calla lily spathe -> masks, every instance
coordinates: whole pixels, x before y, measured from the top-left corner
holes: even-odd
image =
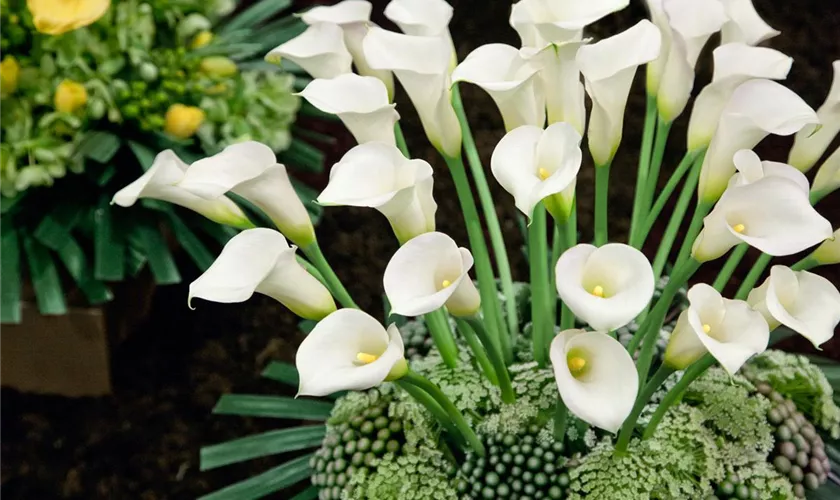
[[[819,168],[814,178],[812,189],[814,199],[819,199],[840,188],[840,146],[825,161]]]
[[[239,228],[249,228],[254,226],[241,209],[229,198],[222,196],[212,199],[206,199],[180,186],[180,182],[184,177],[188,167],[172,150],[165,150],[156,156],[153,163],[145,173],[135,181],[118,191],[113,197],[111,203],[130,208],[139,198],[152,198],[175,204],[192,210],[215,222]]]
[[[386,86],[377,78],[349,73],[330,79],[316,79],[310,82],[299,95],[303,97],[315,107],[324,112],[337,115],[353,135],[359,144],[376,141],[395,145],[394,125],[399,119],[399,115],[395,109],[395,105],[390,102]]]
[[[427,162],[418,159],[412,160],[405,158],[395,146],[376,142],[359,145],[350,150],[331,169],[329,183],[317,199],[318,203],[327,206],[351,206],[375,208],[387,217],[399,241],[405,243],[417,235],[434,231],[437,205],[432,196],[433,183],[432,168]]]
[[[584,134],[586,121],[584,97],[585,93],[576,59],[577,51],[584,43],[579,36],[575,39],[564,42],[547,44],[541,49],[529,47],[523,47],[520,51],[521,56],[539,68],[538,77],[541,83],[545,96],[547,116],[549,124],[565,122],[573,126],[580,135]]]
[[[473,258],[468,249],[458,247],[454,240],[443,233],[432,232],[415,237],[397,250],[386,267],[383,280],[385,292],[394,313],[406,316],[417,316],[434,311],[445,305],[453,316],[466,317],[476,314],[480,307],[480,297],[468,273],[473,265]]]
[[[364,53],[374,69],[391,70],[402,85],[417,111],[427,136],[434,147],[449,157],[457,157],[460,153],[462,136],[457,116],[451,103],[451,81],[449,73],[451,49],[445,38],[439,37],[414,36],[395,33],[374,27],[369,30],[363,42]]]
[[[190,284],[188,302],[195,298],[224,303],[244,302],[256,292],[272,297],[303,318],[314,320],[320,320],[337,309],[329,291],[297,262],[295,255],[296,247],[290,247],[281,233],[268,228],[254,228],[242,232],[230,239],[214,262],[200,277]]]
[[[824,103],[818,108],[817,113],[821,126],[818,130],[812,132],[808,130],[801,131],[795,136],[794,143],[787,162],[805,172],[809,171],[818,161],[840,130],[840,59],[832,63],[834,74],[829,93]]]
[[[353,59],[345,44],[343,31],[337,24],[321,22],[309,26],[303,33],[271,50],[265,57],[266,61],[278,64],[282,58],[287,58],[301,67],[314,78],[332,78],[339,75],[351,72]]]
[[[568,123],[556,123],[544,130],[535,126],[524,126],[514,129],[503,137],[494,150],[491,160],[491,169],[494,176],[506,191],[514,196],[516,207],[530,219],[537,204],[543,201],[556,220],[563,221],[569,216],[574,198],[575,181],[581,165],[582,155],[580,147],[581,135]]]
[[[629,4],[629,0],[597,0],[560,2],[551,0],[521,0],[513,5],[510,18],[510,24],[520,36],[524,47],[542,48],[548,43],[556,43],[568,41],[580,36],[580,31],[586,26],[612,13],[624,8]]]
[[[821,244],[811,253],[810,257],[814,259],[820,265],[827,265],[840,263],[840,229],[834,231],[831,237],[827,239]]]
[[[744,301],[723,298],[715,289],[706,284],[698,284],[691,287],[688,292],[689,307],[680,314],[662,360],[667,366],[679,370],[684,369],[705,354],[710,353],[730,375],[734,375],[751,356],[762,353],[767,347],[769,340],[769,327],[761,314],[754,310]]]
[[[699,199],[704,202],[713,202],[720,198],[735,170],[733,159],[734,153],[741,149],[751,149],[769,134],[782,135],[790,135],[802,129],[807,125],[819,123],[816,114],[798,95],[776,82],[763,79],[757,79],[744,82],[736,88],[722,112],[702,165],[698,189]]]
[[[729,21],[721,29],[721,44],[739,42],[751,45],[756,45],[781,33],[769,26],[760,16],[755,9],[752,0],[722,0]]]
[[[649,21],[643,20],[630,29],[591,45],[583,45],[578,51],[576,59],[586,83],[586,90],[592,101],[592,109],[589,122],[588,137],[589,148],[596,165],[606,165],[610,163],[621,141],[625,107],[632,82],[638,66],[657,58],[660,49],[661,37],[658,29]]]
[[[533,65],[521,56],[519,50],[509,45],[495,43],[481,46],[474,50],[454,70],[452,74],[453,84],[463,81],[475,84],[487,92],[500,110],[507,132],[523,125],[542,127],[545,121],[546,102],[542,83],[537,76],[540,67]]]
[[[794,271],[787,267],[778,265],[771,268],[770,275],[762,285],[752,290],[746,301],[764,316],[772,331],[782,324],[805,337],[817,347],[834,337],[834,330],[840,321],[840,291],[828,280],[818,275],[805,271]]]
[[[604,332],[574,329],[561,332],[553,339],[550,349],[550,357],[559,393],[564,403],[572,413],[587,423],[615,434],[631,411],[639,388],[638,375],[632,358],[622,344]]]
[[[415,36],[444,37],[449,41],[451,47],[452,42],[448,27],[453,15],[453,8],[444,0],[391,0],[384,10],[385,17],[395,23],[404,34]]]
[[[759,78],[763,79],[782,80],[788,76],[793,59],[778,51],[768,48],[751,46],[741,43],[731,43],[717,47],[713,52],[714,72],[711,83],[704,87],[698,95],[693,106],[690,119],[687,138],[689,151],[707,146],[712,139],[722,112],[736,88],[747,80]]]
[[[806,176],[801,172],[790,165],[778,162],[766,161],[762,161],[754,151],[750,150],[741,150],[735,153],[733,159],[737,172],[730,180],[729,186],[740,186],[755,182],[766,177],[779,177],[787,179],[796,184],[805,196],[809,194],[809,183]]]
[[[587,244],[579,244],[564,252],[560,257],[555,268],[557,293],[576,316],[598,330],[611,331],[627,324],[647,306],[655,292],[654,276],[651,265],[643,253],[632,247],[624,244],[613,243],[598,247]]]
[[[300,345],[296,354],[295,362],[299,375],[299,387],[297,396],[325,396],[342,390],[365,390],[377,386],[385,381],[398,379],[407,373],[408,366],[404,356],[404,347],[401,335],[395,324],[390,325],[387,330],[376,320],[365,312],[355,309],[341,309],[331,314],[318,323]]]

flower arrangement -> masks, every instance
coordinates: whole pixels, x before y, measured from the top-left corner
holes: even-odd
[[[523,0],[513,5],[509,22],[523,40],[521,49],[495,43],[480,47],[458,63],[448,28],[453,9],[444,1],[391,0],[384,12],[404,33],[389,32],[370,23],[371,4],[362,0],[346,0],[330,7],[316,7],[302,14],[308,30],[267,53],[266,60],[291,59],[316,78],[300,94],[315,107],[338,116],[360,143],[331,168],[329,183],[316,199],[320,205],[372,207],[385,215],[400,245],[383,273],[386,324],[359,309],[325,259],[300,201],[291,195],[285,171],[267,146],[252,142],[234,145],[185,167],[163,193],[143,190],[153,183],[145,176],[119,191],[114,199],[195,195],[213,201],[229,190],[257,205],[275,226],[249,229],[232,238],[210,268],[190,286],[190,297],[225,303],[245,301],[256,292],[272,297],[309,322],[294,364],[270,363],[263,376],[297,387],[297,398],[227,394],[217,404],[216,413],[322,421],[326,423],[276,431],[203,448],[202,470],[272,454],[317,448],[262,474],[203,497],[212,500],[262,497],[310,478],[312,484],[292,498],[350,499],[575,498],[643,499],[728,498],[748,499],[833,498],[838,494],[836,439],[840,436],[840,409],[827,374],[837,368],[767,348],[784,331],[802,335],[818,347],[832,337],[840,318],[840,291],[809,268],[840,262],[835,231],[813,206],[840,185],[837,151],[822,163],[812,185],[804,174],[819,162],[840,126],[837,104],[838,74],[827,102],[817,112],[779,82],[790,69],[790,57],[756,44],[778,34],[761,20],[749,0],[648,0],[651,19],[601,41],[584,38],[585,26],[628,5],[627,0],[559,2]],[[526,218],[530,282],[514,283],[485,173],[472,138],[457,88],[462,81],[480,86],[494,98],[507,130],[493,152],[489,170]],[[638,66],[646,65],[648,104],[628,243],[610,242],[607,192],[611,164],[621,144],[625,106]],[[434,172],[428,162],[410,157],[393,103],[394,77],[415,107],[427,136],[444,160],[454,180],[468,232],[469,250],[435,228]],[[714,50],[715,79],[699,92],[689,116],[688,152],[662,189],[657,186],[670,125],[687,110],[697,58],[712,35],[721,31],[721,45]],[[582,161],[583,136],[595,166],[595,215],[593,243],[578,243],[575,188]],[[787,163],[763,161],[751,149],[767,135],[797,135]],[[680,194],[652,263],[640,249],[681,183]],[[763,252],[732,299],[720,294],[749,246]],[[688,284],[699,268],[730,253],[714,284]],[[758,282],[772,258],[806,251],[818,247],[792,267],[774,265],[764,282]],[[163,171],[177,159],[164,150],[151,168]],[[679,246],[676,237],[684,220],[689,225]]]

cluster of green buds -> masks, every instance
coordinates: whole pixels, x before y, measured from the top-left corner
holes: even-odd
[[[706,498],[706,500],[761,500],[761,494],[760,490],[751,484],[749,480],[744,480],[736,474],[729,474],[719,485],[717,489],[716,495],[711,496]]]

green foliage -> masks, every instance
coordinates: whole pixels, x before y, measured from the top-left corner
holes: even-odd
[[[718,486],[715,498],[722,500],[751,498],[766,500],[787,500],[794,496],[793,490],[789,481],[778,473],[768,462],[762,460],[735,467],[727,466],[727,478]],[[748,492],[749,496],[744,497],[743,490]]]
[[[558,395],[553,373],[550,369],[539,369],[536,362],[516,364],[509,367],[512,385],[517,398],[513,405],[501,405],[498,412],[487,416],[480,424],[481,431],[489,435],[516,434],[523,432],[528,426],[552,409],[556,403]]]
[[[373,472],[360,473],[353,476],[349,484],[351,492],[348,499],[355,500],[380,500],[389,499],[412,500],[458,500],[454,479],[456,470],[454,464],[446,460],[440,451],[426,447],[415,449],[411,454],[395,455],[390,453],[384,457]]]

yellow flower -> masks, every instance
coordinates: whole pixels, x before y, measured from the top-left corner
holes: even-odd
[[[20,69],[20,66],[16,59],[12,56],[5,56],[0,64],[0,95],[5,96],[14,93],[17,87]]]
[[[205,74],[216,77],[227,77],[235,75],[238,70],[236,63],[229,58],[222,56],[211,56],[203,59],[200,64],[200,68]]]
[[[205,46],[209,44],[212,40],[214,38],[212,32],[204,30],[198,33],[193,39],[191,46],[192,49],[197,49]]]
[[[103,16],[110,6],[110,0],[27,0],[27,5],[33,17],[33,21],[36,28],[40,32],[52,35],[59,35],[91,24]]]
[[[165,131],[169,134],[180,139],[185,139],[194,135],[205,119],[205,114],[200,108],[178,104],[173,104],[168,109],[165,116]]]
[[[83,85],[77,82],[70,80],[63,80],[57,87],[54,97],[54,102],[55,108],[59,111],[67,113],[71,113],[83,107],[87,103],[88,97],[87,93]]]

